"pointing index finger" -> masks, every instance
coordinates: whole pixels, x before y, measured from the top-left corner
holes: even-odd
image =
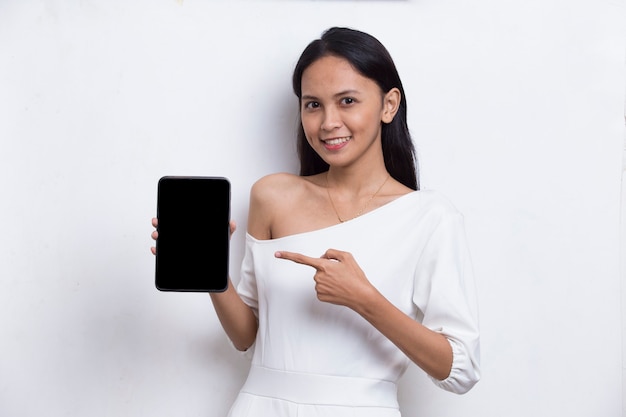
[[[319,258],[315,258],[304,255],[299,253],[284,251],[278,251],[274,253],[276,258],[289,260],[297,263],[310,266],[318,270],[322,268],[322,260]]]

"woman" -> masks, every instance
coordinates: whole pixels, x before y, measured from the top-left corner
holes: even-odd
[[[251,190],[246,248],[240,281],[236,290],[231,285],[226,292],[210,294],[222,326],[237,349],[253,353],[250,373],[230,412],[230,417],[257,416],[324,416],[399,417],[396,384],[411,360],[426,372],[438,386],[451,392],[466,393],[479,379],[479,338],[474,286],[461,215],[443,197],[433,192],[419,191],[414,151],[406,122],[406,98],[394,64],[383,45],[367,33],[345,28],[332,28],[306,47],[295,68],[292,87],[299,100],[301,121],[298,149],[301,165],[300,176],[283,173],[266,176],[255,183]]]

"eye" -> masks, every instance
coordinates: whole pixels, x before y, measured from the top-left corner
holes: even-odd
[[[344,97],[346,98],[342,98],[341,103],[345,105],[350,105],[355,103],[355,102],[354,98],[350,97]]]
[[[315,101],[307,101],[309,102],[305,102],[303,107],[306,109],[310,110],[315,109],[320,107],[320,106],[319,102]]]

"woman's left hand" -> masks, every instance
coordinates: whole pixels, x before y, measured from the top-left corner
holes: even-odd
[[[319,258],[310,257],[299,253],[281,251],[274,253],[277,258],[288,260],[315,268],[314,281],[318,299],[325,302],[346,306],[358,311],[359,304],[364,302],[375,290],[355,260],[351,253],[333,249],[329,249]]]

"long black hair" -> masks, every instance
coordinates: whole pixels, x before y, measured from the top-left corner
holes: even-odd
[[[302,96],[301,83],[303,72],[318,59],[329,55],[344,58],[362,75],[376,82],[384,93],[396,87],[401,91],[401,102],[397,113],[390,124],[383,123],[381,137],[384,160],[386,168],[392,177],[413,190],[419,190],[418,164],[414,145],[407,124],[407,105],[403,87],[395,65],[387,49],[374,37],[366,33],[349,28],[333,27],[324,32],[320,39],[314,40],[305,48],[296,65],[292,79],[294,93],[300,101]],[[300,123],[297,139],[297,149],[300,162],[300,175],[311,175],[327,171],[329,166],[311,147],[306,139],[302,124]]]

